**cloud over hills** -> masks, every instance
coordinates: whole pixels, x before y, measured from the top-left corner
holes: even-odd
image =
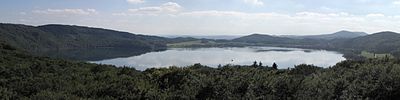
[[[129,12],[134,13],[145,14],[149,14],[166,13],[174,13],[179,11],[183,8],[178,4],[173,2],[168,2],[166,3],[165,3],[159,6],[148,7],[144,7],[132,9],[129,9]]]
[[[94,9],[48,9],[44,10],[36,10],[32,11],[33,13],[40,14],[56,15],[85,15],[98,14],[98,12]]]
[[[263,4],[265,3],[259,0],[244,0],[245,3],[256,5],[259,6],[265,5]]]
[[[400,1],[396,0],[356,0],[352,1],[344,0],[327,1],[309,0],[281,0],[277,1],[267,0],[170,0],[85,0],[74,2],[70,2],[67,0],[61,0],[58,2],[38,2],[26,1],[26,7],[12,6],[12,12],[8,11],[11,9],[0,10],[4,15],[0,20],[1,22],[19,23],[35,25],[40,25],[52,23],[84,25],[91,26],[108,28],[136,33],[152,34],[156,35],[171,34],[192,34],[201,35],[205,34],[209,35],[216,34],[220,35],[235,34],[235,35],[252,33],[287,34],[294,34],[299,35],[329,33],[339,30],[346,30],[363,31],[371,33],[381,31],[400,31],[400,13],[398,12]],[[5,4],[0,4],[3,8],[8,6]],[[6,1],[9,2],[18,2],[16,1]],[[30,7],[29,4],[35,4]],[[13,9],[19,9],[14,11]]]
[[[146,1],[142,0],[125,0],[129,3],[134,4],[144,3]]]

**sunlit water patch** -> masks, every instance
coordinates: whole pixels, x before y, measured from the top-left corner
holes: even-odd
[[[126,66],[135,67],[136,69],[143,70],[147,68],[159,67],[178,66],[185,66],[192,65],[196,63],[200,63],[211,67],[215,67],[219,65],[231,64],[238,65],[251,65],[254,61],[261,62],[265,65],[271,66],[273,62],[277,63],[279,68],[281,69],[290,67],[291,69],[294,65],[303,64],[312,64],[323,67],[328,67],[334,65],[338,62],[345,60],[342,54],[337,52],[322,50],[316,50],[293,48],[271,47],[230,47],[228,48],[174,48],[159,52],[152,52],[136,56],[129,57],[123,58],[117,58],[98,61],[93,61],[91,62],[105,64],[110,64],[118,66]]]

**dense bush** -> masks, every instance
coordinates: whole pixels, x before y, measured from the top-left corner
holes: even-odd
[[[330,68],[322,68],[311,65],[298,65],[291,69],[284,69],[276,70],[270,67],[260,66],[240,66],[228,65],[217,68],[212,68],[198,64],[186,67],[154,68],[143,71],[139,71],[128,67],[118,67],[107,65],[89,64],[91,63],[69,61],[30,56],[1,45],[0,54],[0,98],[3,99],[396,99],[400,94],[400,60],[379,59],[360,61],[344,61]]]

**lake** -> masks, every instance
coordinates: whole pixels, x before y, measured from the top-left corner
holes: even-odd
[[[301,64],[313,64],[322,67],[328,67],[334,65],[338,62],[345,60],[342,54],[333,51],[319,50],[306,49],[294,48],[270,47],[226,47],[224,48],[172,48],[165,51],[153,52],[143,54],[129,57],[109,59],[98,61],[90,61],[90,62],[102,64],[109,64],[119,66],[127,66],[134,67],[139,70],[144,70],[148,68],[160,67],[179,66],[181,67],[191,65],[198,63],[212,67],[217,67],[219,64],[224,65],[228,64],[241,65],[251,65],[255,61],[261,61],[263,65],[267,65],[271,66],[274,62],[278,64],[278,69],[292,68],[296,65]]]

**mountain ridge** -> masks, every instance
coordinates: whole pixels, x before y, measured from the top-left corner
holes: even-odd
[[[53,24],[37,26],[33,26],[20,24],[8,24],[0,23],[0,39],[14,47],[27,51],[42,51],[57,50],[80,49],[107,48],[127,48],[140,50],[149,52],[167,49],[167,43],[178,43],[188,41],[202,40],[203,39],[176,37],[178,38],[169,38],[157,36],[143,35],[101,28],[94,28],[85,26]],[[380,53],[391,53],[400,55],[400,34],[394,32],[386,31],[370,34],[369,35],[363,32],[340,31],[330,34],[308,36],[304,36],[301,38],[295,38],[263,34],[255,33],[230,40],[203,40],[206,41],[213,41],[218,42],[217,46],[282,46],[306,48],[337,50],[356,50],[360,51],[363,50]]]
[[[334,33],[329,34],[313,35],[284,35],[281,37],[287,37],[295,39],[325,39],[325,40],[340,39],[355,38],[357,37],[369,35],[367,33],[363,32],[356,32],[344,30],[339,31]]]
[[[19,24],[10,24],[0,23],[0,38],[11,45],[24,50],[33,50],[38,51],[55,50],[70,49],[93,48],[100,48],[104,47],[109,48],[132,48],[148,50],[166,49],[165,41],[169,40],[163,37],[133,34],[128,32],[124,32],[106,29],[72,25],[65,25],[53,24],[38,26],[34,26]]]
[[[266,34],[253,33],[253,34],[237,38],[233,39],[232,40],[232,41],[239,42],[246,42],[250,43],[265,42],[274,43],[278,41],[283,41],[291,39],[291,38],[284,37],[280,37]]]
[[[400,52],[400,34],[395,32],[387,31],[382,31],[384,32],[380,32],[365,36],[361,37],[359,37],[349,40],[345,41],[345,42],[343,45],[343,47],[347,48],[351,48],[360,49],[366,50],[379,53],[389,53]]]

